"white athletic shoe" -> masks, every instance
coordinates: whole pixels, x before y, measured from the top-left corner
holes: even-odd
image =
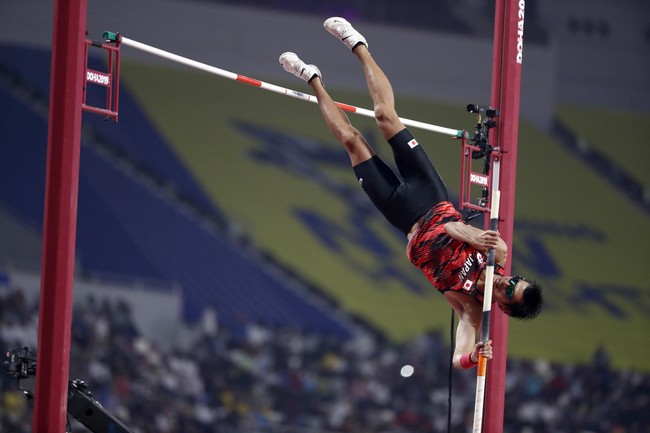
[[[352,51],[358,44],[362,44],[368,47],[368,44],[365,38],[356,30],[352,26],[348,21],[340,17],[331,17],[324,22],[324,26],[327,31],[339,39]]]
[[[293,52],[285,52],[280,56],[279,61],[280,63],[286,71],[302,79],[308,83],[315,77],[322,77],[320,70],[314,65],[308,65],[304,62]]]

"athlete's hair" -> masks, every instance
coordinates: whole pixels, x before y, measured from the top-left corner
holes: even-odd
[[[526,321],[533,319],[538,316],[542,309],[544,302],[542,290],[541,286],[535,280],[524,278],[521,280],[528,282],[529,286],[524,289],[522,301],[521,303],[514,303],[509,306],[510,312],[509,316],[517,319]]]

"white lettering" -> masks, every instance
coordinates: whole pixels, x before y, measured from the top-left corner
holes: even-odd
[[[483,175],[479,175],[474,173],[470,173],[470,182],[480,185],[484,186],[488,186],[488,177]]]
[[[86,81],[97,84],[107,86],[111,85],[110,84],[110,75],[96,72],[92,71],[87,71],[86,77]]]
[[[519,8],[518,15],[519,20],[517,24],[518,29],[517,32],[517,42],[516,49],[517,47],[516,62],[521,64],[523,60],[523,44],[524,26],[525,4],[525,0],[520,0],[518,6],[519,4]]]
[[[461,269],[458,275],[459,282],[465,279],[467,275],[474,263],[474,261],[473,256],[470,255],[466,260]]]

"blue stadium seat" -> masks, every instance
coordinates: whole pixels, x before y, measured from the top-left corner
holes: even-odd
[[[203,212],[212,217],[222,219],[223,215],[205,193],[190,173],[183,165],[169,145],[156,130],[147,116],[141,109],[126,87],[122,84],[119,97],[119,123],[107,121],[100,115],[84,112],[84,124],[93,128],[93,132],[96,136],[118,152],[124,154],[130,161],[154,176],[171,184],[187,199]],[[45,100],[49,100],[51,53],[45,50],[0,44],[0,65],[9,74],[19,79],[21,84],[31,88],[37,97]],[[105,90],[100,86],[88,85],[88,101],[105,100]],[[99,58],[91,52],[89,63],[90,68],[100,71],[107,71],[102,53],[98,52]]]
[[[159,279],[178,282],[183,289],[185,319],[197,319],[206,305],[215,305],[218,309],[221,324],[237,328],[244,318],[278,326],[291,326],[312,331],[349,336],[349,330],[325,311],[307,301],[304,296],[288,287],[286,282],[265,268],[259,260],[219,233],[209,229],[190,212],[183,211],[177,203],[139,179],[137,174],[121,168],[116,160],[97,150],[97,146],[84,143],[81,150],[77,238],[77,257],[83,271]],[[0,205],[10,208],[14,214],[37,227],[42,226],[47,144],[47,120],[14,96],[5,84],[0,83],[0,124],[4,137],[0,150],[0,191]]]

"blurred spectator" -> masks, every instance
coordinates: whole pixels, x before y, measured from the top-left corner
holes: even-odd
[[[343,341],[333,336],[306,334],[297,329],[275,329],[259,323],[246,323],[244,332],[237,331],[235,338],[227,329],[217,329],[210,318],[189,348],[164,351],[141,336],[133,322],[128,304],[122,301],[112,304],[89,299],[74,309],[70,374],[87,382],[96,399],[109,411],[139,433],[207,433],[211,432],[288,433],[434,433],[447,431],[447,375],[449,350],[439,332],[426,333],[403,345],[393,345],[367,336],[355,341]],[[508,360],[504,433],[637,433],[646,432],[650,419],[650,376],[637,372],[617,372],[611,369],[607,352],[601,346],[594,354],[591,365],[562,365],[541,361]],[[0,345],[7,349],[26,345],[35,348],[38,316],[36,306],[30,306],[18,289],[0,293]],[[19,392],[12,377],[4,373],[0,379],[0,425],[2,433],[31,433],[32,404]],[[474,400],[474,375],[455,371],[452,431],[466,431],[471,428]],[[399,372],[403,364],[411,364],[415,371],[411,377],[402,377]],[[88,431],[72,419],[73,432]]]

